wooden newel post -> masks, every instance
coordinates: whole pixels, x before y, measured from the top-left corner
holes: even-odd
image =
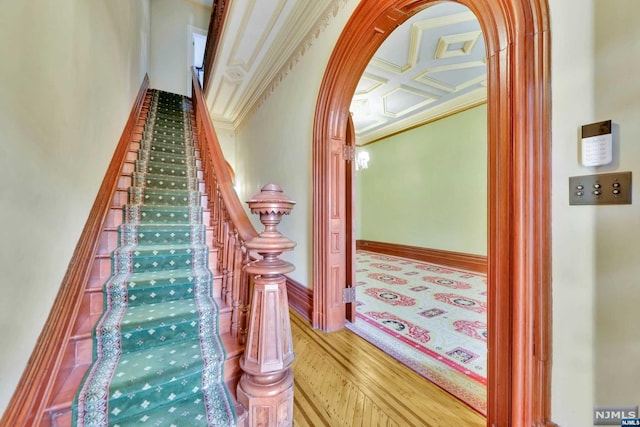
[[[284,274],[295,270],[293,265],[278,258],[282,252],[292,250],[296,244],[282,235],[276,228],[284,215],[289,214],[295,203],[282,193],[282,189],[273,183],[263,186],[260,193],[247,202],[253,214],[259,214],[265,229],[259,236],[245,243],[248,250],[257,252],[263,259],[250,262],[245,268],[248,273],[255,275],[245,352],[240,360],[240,367],[244,372],[238,384],[237,393],[238,401],[248,409],[248,426],[291,426],[293,421],[293,373],[291,367],[294,360],[285,278]]]

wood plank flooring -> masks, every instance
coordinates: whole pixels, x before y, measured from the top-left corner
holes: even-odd
[[[296,359],[294,363],[294,426],[332,426],[396,426],[400,427],[411,426],[469,427],[486,425],[485,418],[364,340],[346,329],[328,334],[311,328],[309,323],[292,310],[291,315],[292,334]]]

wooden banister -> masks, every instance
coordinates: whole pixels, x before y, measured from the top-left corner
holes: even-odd
[[[209,151],[210,157],[224,205],[236,228],[241,239],[246,242],[257,236],[258,234],[248,218],[240,201],[233,187],[233,181],[211,121],[206,105],[203,92],[198,80],[196,72],[192,68],[192,86],[193,92],[192,101],[196,116],[196,120],[199,130],[204,138],[203,144],[206,140],[206,146],[202,146]]]
[[[138,117],[142,108],[149,83],[148,75],[145,75],[128,119],[78,242],[52,308],[23,374],[0,422],[0,426],[24,426],[39,425],[51,396],[53,383],[64,357],[64,349],[73,329],[86,285],[89,277],[102,232],[116,188]]]
[[[248,410],[248,422],[250,426],[265,425],[291,426],[293,419],[293,373],[291,368],[294,358],[288,309],[288,300],[284,273],[292,271],[294,266],[280,259],[280,253],[294,249],[295,243],[280,234],[276,228],[282,216],[290,212],[294,203],[286,197],[278,185],[270,184],[263,187],[261,192],[248,201],[252,213],[258,213],[266,229],[259,235],[251,224],[235,191],[230,168],[224,158],[214,129],[212,125],[197,74],[193,68],[192,77],[192,104],[195,116],[195,141],[200,151],[206,190],[211,210],[210,221],[215,233],[214,245],[218,248],[217,269],[221,275],[221,297],[224,303],[231,307],[230,335],[246,345],[244,354],[240,357],[240,366],[243,372],[237,390],[238,401]],[[257,252],[262,260],[250,261],[250,252]]]

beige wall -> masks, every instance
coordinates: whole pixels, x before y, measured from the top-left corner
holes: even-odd
[[[356,171],[357,191],[357,227],[356,238],[472,254],[487,255],[487,109],[485,104],[435,122],[394,135],[358,149],[368,151],[370,155],[369,168]]]
[[[610,270],[621,265],[614,257],[624,251],[627,257],[640,249],[628,227],[623,246],[616,246],[616,251],[601,258],[602,250],[609,247],[626,226],[633,223],[615,224],[613,218],[628,208],[568,207],[568,176],[590,173],[577,163],[578,132],[581,125],[609,117],[613,113],[596,111],[594,93],[594,3],[598,1],[608,5],[616,2],[601,0],[549,0],[552,38],[552,214],[554,349],[552,412],[554,420],[563,426],[583,426],[591,424],[594,401],[595,325],[595,306],[596,290],[610,285],[606,282],[600,283],[606,273],[611,278],[623,276],[627,287],[630,278],[640,273],[640,269],[629,264],[622,269]],[[271,181],[279,182],[298,203],[291,216],[283,220],[282,230],[300,245],[291,257],[297,268],[294,278],[311,287],[311,146],[313,118],[318,89],[332,45],[345,21],[343,11],[329,26],[259,110],[242,125],[237,136],[236,162],[244,199],[256,192],[260,184]],[[640,162],[640,154],[628,148],[633,137],[629,137],[624,145],[626,169]],[[615,98],[616,108],[625,112],[624,120],[630,120],[624,102]],[[616,75],[609,84],[618,84],[623,76],[631,84],[631,77]],[[615,58],[621,60],[628,52],[617,52]],[[609,227],[616,232],[610,237],[604,237]],[[612,96],[599,89],[600,96],[607,98]],[[624,4],[631,8],[632,0],[627,0]]]
[[[554,421],[563,426],[591,426],[594,400],[594,304],[596,278],[594,264],[596,251],[595,232],[595,208],[590,206],[577,207],[568,205],[568,177],[588,173],[578,163],[578,138],[580,126],[595,120],[593,89],[594,66],[593,61],[593,10],[594,0],[550,0],[552,55],[552,246],[553,314],[553,351],[552,412]]]
[[[236,184],[240,189],[240,200],[246,200],[258,192],[263,184],[272,182],[282,185],[285,193],[297,202],[291,215],[283,219],[279,228],[282,233],[296,241],[298,245],[294,251],[282,256],[295,264],[296,269],[290,276],[301,283],[311,286],[312,243],[311,239],[312,225],[312,127],[320,84],[331,53],[342,28],[357,4],[358,0],[349,0],[333,19],[330,25],[318,38],[272,94],[256,112],[248,118],[238,130],[236,137]],[[256,229],[262,230],[256,215],[250,215]]]
[[[207,30],[211,12],[210,8],[188,0],[154,0],[150,1],[151,9],[151,37],[149,74],[151,87],[170,92],[191,96],[191,86],[187,87],[188,63],[188,45],[191,41],[190,39],[189,25]]]
[[[0,416],[4,410],[24,368],[49,312],[94,199],[147,68],[147,52],[149,41],[149,0],[112,0],[108,1],[60,0],[53,2],[0,1],[0,166],[0,333]]]
[[[637,79],[640,68],[640,4],[634,0],[595,0],[595,120],[611,119],[617,132],[618,141],[612,165],[592,169],[596,172],[631,171],[636,182],[632,206],[603,206],[595,209],[595,223],[594,234],[595,248],[593,262],[596,277],[595,294],[595,349],[595,404],[600,405],[634,406],[640,403],[640,335],[639,331],[640,270],[640,193],[637,189],[640,176],[640,86]]]

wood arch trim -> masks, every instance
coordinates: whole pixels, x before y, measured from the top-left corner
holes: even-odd
[[[551,333],[550,223],[550,40],[547,0],[457,0],[475,13],[483,29],[488,59],[488,190],[489,197],[488,252],[489,303],[488,403],[487,426],[554,426],[550,419]],[[390,32],[416,12],[430,5],[434,0],[362,0],[343,31],[330,58],[319,93],[313,132],[313,261],[313,326],[328,331],[343,328],[345,321],[344,306],[341,302],[345,276],[345,161],[340,161],[345,138],[349,104],[359,79],[371,57]]]

